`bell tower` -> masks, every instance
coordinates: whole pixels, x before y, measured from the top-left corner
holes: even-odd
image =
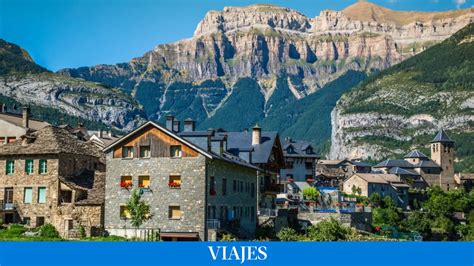
[[[436,136],[431,142],[431,159],[441,167],[441,170],[439,182],[440,187],[446,190],[453,188],[454,182],[454,141],[449,138],[449,137],[443,129],[440,129]]]

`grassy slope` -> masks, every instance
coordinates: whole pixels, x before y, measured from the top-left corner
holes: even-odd
[[[358,88],[343,96],[341,102],[344,114],[374,112],[399,115],[406,117],[418,114],[427,114],[432,116],[436,119],[445,119],[451,117],[458,117],[462,115],[474,115],[474,109],[462,105],[465,100],[474,97],[474,42],[470,41],[474,33],[474,24],[471,24],[440,44],[436,45],[422,53],[367,79]],[[474,171],[474,123],[468,123],[463,129],[448,132],[456,142],[457,157],[462,161],[456,165],[458,171]],[[359,139],[358,144],[368,143],[381,145],[389,151],[395,147],[407,151],[415,147],[428,152],[427,145],[433,136],[431,134],[415,136],[411,142],[398,141],[387,137],[377,136],[370,136]],[[416,132],[412,129],[402,129],[403,135],[414,136]],[[396,157],[396,153],[389,157]]]

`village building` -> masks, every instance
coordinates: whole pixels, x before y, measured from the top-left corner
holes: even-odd
[[[283,144],[283,155],[285,159],[285,168],[281,169],[280,172],[281,179],[283,183],[290,181],[304,182],[306,180],[314,180],[315,178],[316,163],[320,158],[320,156],[316,154],[313,147],[310,143],[306,141],[294,140],[290,138],[286,138]]]
[[[43,128],[49,125],[48,123],[38,120],[31,118],[29,108],[25,107],[22,111],[22,114],[9,113],[6,109],[6,105],[0,103],[0,145],[12,142],[18,139],[24,135],[28,132],[32,132]]]
[[[442,128],[430,143],[431,158],[419,151],[415,150],[410,152],[402,159],[388,159],[374,166],[375,170],[385,173],[389,173],[397,175],[414,188],[424,188],[427,186],[439,186],[446,191],[456,186],[454,175],[454,141],[452,141]]]
[[[383,198],[388,196],[400,207],[406,209],[409,203],[408,192],[409,186],[396,175],[390,174],[362,173],[356,173],[346,180],[344,182],[342,191],[347,194],[357,195],[369,197],[374,193],[378,193]]]
[[[370,173],[372,169],[371,165],[367,163],[360,161],[344,159],[342,160],[318,160],[316,167],[316,186],[333,187],[342,188],[343,181],[349,178],[356,173]]]
[[[105,167],[101,151],[91,144],[77,139],[74,135],[63,129],[51,126],[46,126],[32,133],[23,134],[19,140],[5,144],[0,146],[0,200],[0,219],[5,223],[22,223],[30,227],[36,227],[46,224],[52,224],[64,238],[79,238],[81,230],[88,236],[100,235],[103,223],[103,212],[105,177],[104,171]]]
[[[194,122],[189,120],[185,121],[185,131],[180,133],[180,123],[169,116],[165,127],[153,122],[148,122],[105,148],[107,163],[105,217],[105,228],[111,235],[132,236],[136,234],[135,229],[129,224],[130,213],[126,205],[133,189],[139,189],[143,201],[150,206],[149,217],[138,230],[156,229],[160,231],[161,240],[216,240],[217,233],[224,230],[235,234],[242,238],[253,238],[256,230],[257,201],[258,193],[257,172],[263,170],[227,151],[233,144],[228,141],[233,138],[224,136],[214,130],[194,132]]]

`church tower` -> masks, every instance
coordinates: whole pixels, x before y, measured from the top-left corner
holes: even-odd
[[[431,159],[440,166],[442,170],[440,176],[439,184],[444,190],[448,190],[453,187],[454,181],[454,141],[449,138],[449,137],[443,129],[440,129],[436,136],[431,142]]]

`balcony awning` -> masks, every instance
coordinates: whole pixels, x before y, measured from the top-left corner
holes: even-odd
[[[161,238],[165,237],[168,238],[199,238],[199,234],[195,232],[161,232],[160,235]]]

